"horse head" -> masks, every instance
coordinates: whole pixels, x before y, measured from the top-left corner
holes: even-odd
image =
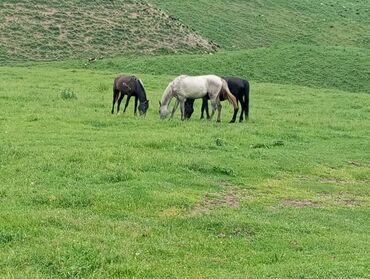
[[[144,100],[146,101],[141,102],[138,108],[140,116],[141,115],[145,115],[149,107],[149,100]]]
[[[170,112],[168,110],[168,106],[166,105],[162,105],[160,101],[159,103],[159,107],[160,105],[159,110],[160,118],[163,119],[167,118],[167,116],[168,116]]]
[[[194,99],[187,99],[185,102],[185,107],[184,116],[186,119],[190,119],[192,114],[193,114],[194,110],[193,106],[194,102]]]

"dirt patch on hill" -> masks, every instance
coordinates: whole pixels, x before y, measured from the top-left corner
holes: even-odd
[[[226,207],[235,208],[239,207],[239,203],[240,203],[239,199],[234,193],[230,192],[226,193],[223,193],[219,196],[214,196],[206,195],[202,201],[194,205],[191,211],[193,214],[202,213],[208,213],[213,209],[217,208],[218,207]]]
[[[294,199],[286,199],[282,201],[282,203],[284,206],[297,207],[316,207],[316,206],[315,202],[306,199],[302,200]]]
[[[16,3],[4,1],[0,4],[0,18],[6,18],[0,24],[0,39],[10,57],[16,61],[47,60],[56,60],[70,58],[109,57],[118,55],[140,53],[144,54],[159,53],[169,53],[214,52],[218,47],[194,32],[177,19],[143,1],[119,1],[77,2],[69,0],[63,2],[53,0],[39,4],[27,1],[20,1]]]
[[[219,184],[222,190],[221,192],[213,194],[206,194],[202,200],[195,204],[189,211],[190,216],[196,215],[209,214],[211,211],[221,207],[236,208],[240,206],[241,199],[246,195],[245,191],[225,181],[220,181]]]
[[[361,206],[363,202],[362,198],[353,195],[353,194],[345,192],[330,193],[328,192],[321,192],[317,194],[319,200],[324,203],[327,204],[337,205],[349,207]]]
[[[346,162],[352,166],[357,167],[359,167],[370,168],[370,163],[363,162],[356,160],[350,160]]]

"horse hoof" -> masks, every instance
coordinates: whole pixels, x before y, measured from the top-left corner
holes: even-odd
[[[228,123],[235,123],[235,120],[232,120]]]

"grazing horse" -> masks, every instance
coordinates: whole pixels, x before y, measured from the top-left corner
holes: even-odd
[[[139,107],[139,111],[140,115],[145,115],[147,110],[149,106],[149,100],[147,100],[146,93],[143,84],[140,79],[135,76],[130,76],[120,75],[114,80],[113,89],[113,98],[112,115],[114,112],[114,106],[117,101],[117,115],[120,109],[120,105],[125,95],[127,95],[127,98],[125,106],[124,111],[125,112],[130,100],[131,96],[135,96],[135,101],[134,114],[136,115],[138,104],[138,99],[140,102]]]
[[[240,123],[243,121],[243,113],[245,114],[245,118],[247,121],[249,114],[249,96],[250,86],[247,80],[236,77],[221,77],[226,81],[231,92],[241,104],[241,111],[239,119]],[[189,119],[194,111],[193,107],[194,99],[187,99],[185,103],[185,118]],[[202,101],[201,114],[201,119],[204,118],[204,111],[206,111],[207,117],[209,119],[208,100],[208,96],[204,96]],[[235,110],[230,123],[234,123],[236,119],[237,113]],[[223,96],[220,96],[220,101],[224,100]]]
[[[208,96],[212,105],[212,113],[209,119],[211,119],[217,109],[218,111],[217,122],[220,122],[221,112],[220,96],[228,100],[234,106],[234,112],[238,110],[238,104],[235,98],[230,91],[225,80],[215,75],[197,76],[192,76],[180,75],[171,82],[169,84],[163,94],[161,102],[159,103],[160,107],[160,118],[163,119],[169,115],[168,106],[173,97],[176,97],[176,102],[172,111],[171,116],[172,118],[179,104],[181,109],[181,119],[184,120],[185,104],[185,100],[189,98],[192,99],[202,98]]]

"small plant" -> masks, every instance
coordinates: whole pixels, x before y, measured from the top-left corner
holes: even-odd
[[[232,176],[234,177],[235,175],[235,173],[233,169],[225,167],[219,166],[214,166],[213,168],[213,172],[218,174]]]
[[[60,97],[64,100],[70,100],[77,99],[77,95],[71,90],[69,89],[65,89],[60,92]]]
[[[225,145],[225,141],[223,139],[219,138],[217,138],[216,141],[215,140],[217,146],[224,146]]]

